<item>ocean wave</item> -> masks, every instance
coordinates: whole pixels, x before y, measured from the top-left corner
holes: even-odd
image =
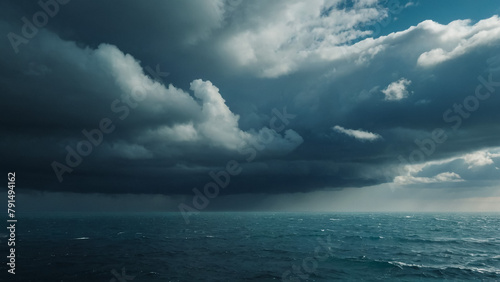
[[[500,274],[500,269],[491,267],[487,268],[474,267],[470,267],[459,265],[450,265],[434,266],[419,264],[406,263],[399,261],[389,261],[388,263],[396,266],[403,270],[403,269],[408,268],[419,270],[428,270],[426,271],[438,270],[442,271],[443,275],[450,275],[455,274],[458,272],[463,272],[467,273],[471,272],[475,273],[495,275],[495,276]]]
[[[467,238],[416,238],[402,237],[398,237],[397,240],[401,242],[423,243],[440,244],[461,244],[466,243],[486,245],[490,245],[492,246],[497,245],[497,240],[494,238],[483,239]]]

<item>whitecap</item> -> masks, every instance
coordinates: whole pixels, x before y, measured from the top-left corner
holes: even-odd
[[[402,269],[403,265],[405,267],[416,267],[420,268],[421,267],[425,267],[422,265],[413,264],[409,263],[406,263],[398,261],[389,261],[390,264],[397,266]]]
[[[466,242],[479,243],[485,243],[490,242],[491,239],[495,240],[494,239],[494,238],[479,239],[473,238],[463,238],[462,240]]]

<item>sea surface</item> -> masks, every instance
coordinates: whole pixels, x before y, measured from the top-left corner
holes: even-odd
[[[7,233],[5,228],[0,229],[0,251],[4,261],[1,266],[0,281],[54,281],[58,282],[103,281],[292,281],[500,281],[500,214],[357,213],[202,213],[191,216],[188,225],[179,213],[155,213],[93,214],[71,213],[26,214],[17,216],[16,231],[16,275],[7,274]]]

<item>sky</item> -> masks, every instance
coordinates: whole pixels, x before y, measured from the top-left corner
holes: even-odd
[[[496,1],[446,1],[404,0],[275,0],[97,1],[59,0],[25,1],[1,1],[0,7],[0,96],[0,144],[2,173],[15,172],[19,208],[28,211],[180,211],[184,216],[197,211],[241,210],[300,211],[500,211],[500,52],[500,4]],[[0,188],[6,193],[7,180]]]

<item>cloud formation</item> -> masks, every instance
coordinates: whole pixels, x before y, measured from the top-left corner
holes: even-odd
[[[405,78],[400,78],[399,80],[391,83],[384,89],[382,91],[385,95],[385,100],[390,101],[396,101],[401,100],[408,97],[409,93],[407,89],[407,88],[411,83],[411,81]]]
[[[432,177],[425,177],[403,176],[398,176],[394,179],[394,183],[397,184],[401,185],[416,184],[428,184],[432,183],[451,182],[459,182],[464,181],[459,175],[453,172],[444,172]]]
[[[446,187],[493,187],[498,179],[498,139],[500,64],[498,53],[500,19],[489,12],[476,19],[445,20],[437,18],[420,22],[402,19],[416,7],[402,1],[396,10],[379,1],[154,1],[149,2],[123,1],[90,2],[74,0],[62,7],[58,15],[15,54],[8,40],[0,41],[0,61],[1,119],[7,121],[0,126],[0,149],[3,157],[2,168],[8,170],[15,166],[24,177],[23,187],[46,191],[187,195],[211,180],[210,172],[219,172],[231,159],[241,163],[242,171],[221,194],[280,194],[360,187],[367,189],[377,185]],[[103,141],[60,184],[50,164],[54,161],[65,163],[68,147],[75,149],[81,140],[87,140],[83,133],[98,128],[103,118],[111,119],[114,131],[103,136]],[[0,4],[0,32],[5,35],[11,32],[22,33],[23,17],[30,17],[39,7],[36,3],[5,1]],[[436,128],[442,129],[448,139],[434,148],[427,142]],[[400,163],[399,155],[408,158],[422,144],[427,146],[409,167]],[[148,71],[157,67],[171,75],[158,78]],[[483,99],[474,105],[477,88]],[[95,17],[81,12],[92,10]]]
[[[275,1],[271,4],[264,1],[255,1],[243,3],[245,9],[251,13],[238,13],[233,16],[240,16],[238,27],[228,35],[223,42],[223,48],[234,60],[240,66],[250,68],[257,72],[257,75],[265,77],[277,77],[297,71],[304,64],[311,62],[318,62],[321,58],[320,54],[334,47],[368,36],[372,32],[359,28],[369,23],[379,21],[387,17],[388,9],[378,5],[377,1],[363,1],[355,0],[351,8],[341,7],[347,3],[342,0],[322,0],[302,1],[295,0],[291,1]]]
[[[393,181],[394,184],[402,185],[423,184],[446,182],[476,182],[484,181],[488,183],[492,180],[500,178],[494,171],[496,170],[495,159],[500,158],[499,148],[490,148],[476,151],[450,158],[425,162],[418,164],[406,165],[402,167],[403,175],[396,176]]]
[[[494,153],[484,150],[486,151],[479,151],[468,154],[462,157],[468,166],[469,164],[468,168],[470,169],[484,166],[494,164],[493,158],[500,158],[500,153]]]
[[[359,129],[357,130],[350,129],[346,129],[338,125],[337,125],[331,128],[337,132],[342,133],[359,140],[364,141],[374,141],[382,138],[380,135]]]
[[[463,55],[477,48],[500,40],[500,28],[499,26],[500,18],[496,15],[488,19],[482,20],[471,26],[471,20],[457,20],[445,26],[432,21],[424,21],[418,25],[427,30],[438,37],[444,44],[440,47],[435,48],[420,55],[417,62],[418,65],[424,67],[430,67]]]

